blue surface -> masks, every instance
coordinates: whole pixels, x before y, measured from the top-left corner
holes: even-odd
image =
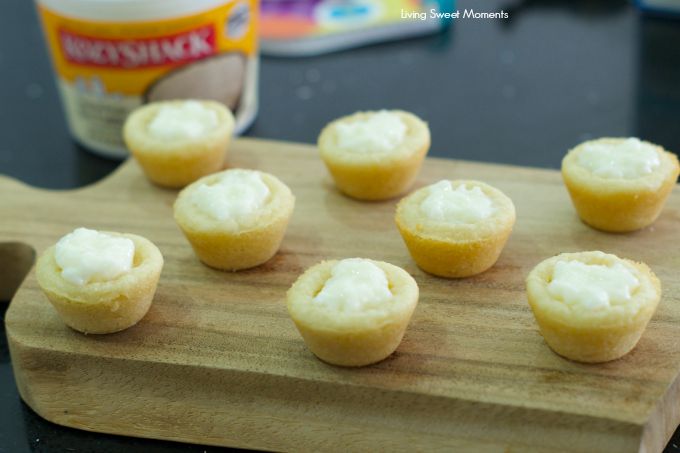
[[[642,11],[661,17],[667,17],[676,19],[680,19],[680,1],[678,1],[676,7],[667,8],[655,6],[644,0],[636,0],[635,3]]]

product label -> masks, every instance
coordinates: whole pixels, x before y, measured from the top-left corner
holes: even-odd
[[[195,14],[165,20],[123,23],[86,20],[63,16],[40,5],[39,11],[71,130],[77,139],[86,145],[109,154],[124,155],[121,127],[129,111],[145,102],[169,99],[193,98],[218,100],[228,106],[235,114],[238,128],[240,119],[254,115],[257,62],[257,0],[231,0],[216,8]]]
[[[77,34],[65,29],[59,31],[60,46],[66,60],[73,64],[130,69],[157,66],[164,66],[177,63],[185,63],[212,55],[217,52],[214,27],[209,26],[203,26],[186,32],[164,37],[132,40],[126,39],[101,39]]]

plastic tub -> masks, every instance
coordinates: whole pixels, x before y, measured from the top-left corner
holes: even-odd
[[[156,100],[190,98],[218,100],[228,106],[235,113],[237,134],[242,131],[253,121],[257,110],[258,40],[257,32],[258,0],[38,0],[37,4],[69,127],[74,138],[93,152],[111,157],[122,158],[128,155],[122,140],[121,127],[129,111],[144,103]]]

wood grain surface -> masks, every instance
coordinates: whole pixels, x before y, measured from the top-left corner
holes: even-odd
[[[409,256],[392,220],[395,202],[359,203],[337,193],[312,146],[242,139],[233,144],[228,166],[260,169],[275,174],[291,187],[297,198],[296,209],[280,252],[264,266],[238,273],[219,272],[201,265],[174,223],[171,212],[176,192],[153,187],[131,161],[106,180],[81,190],[57,192],[33,189],[7,178],[0,178],[0,252],[9,277],[22,271],[6,258],[23,243],[40,252],[77,226],[136,233],[156,242],[166,262],[152,309],[136,327],[114,335],[86,336],[66,328],[41,292],[31,271],[17,292],[5,317],[15,375],[21,396],[38,414],[55,423],[94,431],[207,444],[291,451],[360,451],[435,450],[489,452],[525,451],[660,452],[680,420],[680,253],[680,193],[677,188],[654,226],[629,235],[604,234],[588,228],[578,220],[557,171],[428,159],[417,182],[417,187],[445,178],[479,179],[498,187],[513,199],[517,209],[517,225],[496,266],[479,276],[461,280],[438,279],[420,271]],[[561,252],[597,249],[648,263],[663,282],[663,297],[657,312],[636,349],[620,360],[600,365],[575,364],[552,353],[541,338],[526,301],[523,279],[532,267],[545,258]],[[380,364],[360,369],[344,369],[321,363],[307,349],[286,313],[284,293],[303,270],[321,260],[357,256],[382,260],[401,266],[413,275],[421,288],[420,302],[398,352]]]

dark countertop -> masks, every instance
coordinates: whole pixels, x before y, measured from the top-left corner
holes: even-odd
[[[429,122],[433,137],[431,155],[511,164],[557,168],[566,150],[585,139],[601,136],[638,136],[680,152],[680,22],[640,16],[627,1],[556,0],[486,1],[460,0],[458,6],[510,11],[509,21],[458,20],[448,33],[305,59],[261,58],[260,113],[248,136],[313,143],[322,127],[332,119],[361,109],[398,108],[412,111]],[[21,0],[5,0],[0,19],[0,172],[40,187],[65,188],[81,186],[100,179],[114,169],[119,163],[92,155],[74,144],[67,132],[43,40],[32,2]],[[20,401],[12,375],[5,334],[0,337],[0,452],[51,451],[212,451],[217,449],[97,434],[60,427],[42,420]],[[680,432],[676,432],[666,451],[680,453]]]

